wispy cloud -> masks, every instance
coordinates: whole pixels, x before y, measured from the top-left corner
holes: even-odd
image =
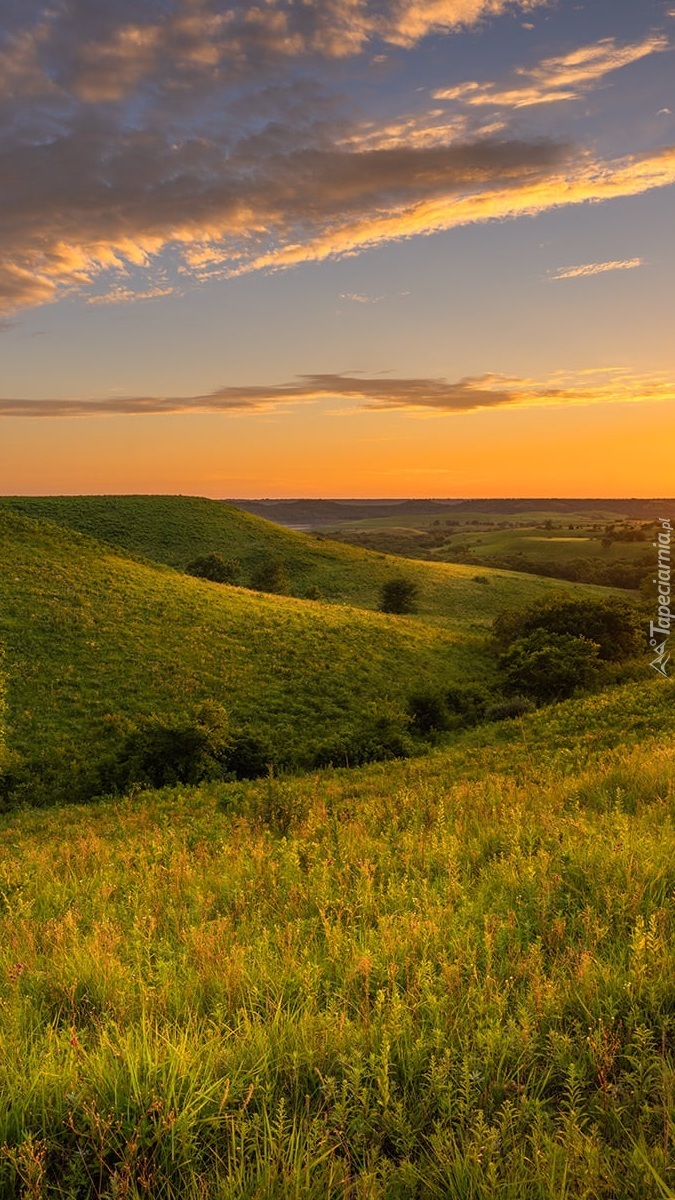
[[[622,270],[630,270],[644,266],[644,260],[640,257],[630,259],[591,263],[561,268],[549,276],[551,281],[589,276],[593,276],[607,272]]]
[[[467,81],[456,86],[437,90],[433,94],[435,99],[457,101],[470,107],[519,108],[578,99],[603,80],[610,73],[653,54],[671,48],[668,40],[664,35],[654,34],[636,43],[621,45],[612,37],[576,49],[563,56],[548,57],[531,67],[519,67],[505,80],[483,82]]]
[[[604,403],[675,400],[675,381],[661,377],[635,375],[625,369],[613,368],[581,372],[568,376],[559,373],[543,381],[490,374],[460,378],[457,382],[430,378],[403,378],[384,375],[361,377],[342,373],[301,375],[295,383],[268,386],[223,387],[207,394],[184,397],[114,397],[106,399],[0,399],[0,417],[43,418],[167,415],[193,413],[252,414],[283,410],[296,405],[325,400],[346,401],[351,408],[370,412],[391,411],[426,414],[464,414],[483,410],[551,405],[588,405]]]

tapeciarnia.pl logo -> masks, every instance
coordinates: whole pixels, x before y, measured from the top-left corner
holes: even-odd
[[[670,518],[660,518],[661,529],[654,544],[658,554],[657,565],[657,577],[652,581],[657,584],[658,596],[657,621],[650,621],[649,634],[650,646],[655,649],[656,655],[650,666],[665,677],[668,677],[667,664],[670,658],[668,644],[671,633],[671,625],[675,617],[671,610],[671,552],[672,530]]]

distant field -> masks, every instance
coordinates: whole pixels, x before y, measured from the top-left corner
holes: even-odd
[[[472,529],[449,537],[437,553],[441,559],[445,550],[455,550],[459,547],[470,549],[473,554],[484,556],[523,554],[527,559],[544,560],[558,559],[562,561],[580,558],[600,558],[609,562],[623,560],[636,561],[650,554],[650,543],[646,541],[627,542],[614,540],[610,546],[602,546],[602,533],[561,534],[560,530],[545,531],[531,526],[524,526],[517,531],[505,531],[483,532]]]
[[[356,771],[320,772],[301,779],[147,793],[122,802],[0,816],[0,1194],[18,1198],[218,1200],[652,1200],[673,1195],[675,907],[675,708],[672,684],[656,680],[541,711],[521,721],[475,730],[443,754]]]
[[[591,509],[572,514],[546,510],[502,513],[476,510],[460,511],[450,506],[442,516],[437,513],[384,516],[339,522],[324,527],[328,532],[348,529],[359,530],[371,530],[401,528],[426,532],[442,530],[447,526],[458,525],[462,527],[481,524],[497,527],[506,523],[510,526],[536,526],[550,520],[555,527],[566,529],[570,522],[586,525],[606,524],[620,520],[615,512]]]

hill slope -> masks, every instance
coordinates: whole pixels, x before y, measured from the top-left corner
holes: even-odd
[[[451,751],[425,759],[291,780],[147,794],[124,803],[0,817],[0,988],[0,1188],[2,1194],[73,1198],[160,1195],[170,1200],[277,1198],[281,1200],[513,1200],[652,1199],[674,1195],[675,774],[673,684],[655,680],[557,707],[462,737]]]
[[[224,702],[235,721],[269,731],[278,747],[310,747],[349,729],[374,709],[384,711],[421,685],[482,676],[490,668],[476,638],[469,633],[352,608],[266,595],[200,581],[165,567],[134,560],[115,549],[50,523],[34,521],[6,511],[0,513],[0,644],[5,646],[11,743],[21,752],[85,744],[90,752],[106,738],[106,714],[133,717],[144,712],[170,713],[184,710],[207,696]]]
[[[286,563],[294,595],[303,597],[310,587],[317,586],[327,602],[347,603],[361,608],[377,609],[381,584],[394,575],[404,574],[415,580],[420,589],[419,612],[423,618],[439,618],[459,629],[480,632],[502,608],[523,606],[552,590],[574,586],[512,572],[481,570],[482,584],[475,581],[476,567],[408,561],[292,531],[216,501],[189,497],[153,496],[119,496],[115,497],[50,497],[0,498],[0,511],[14,511],[34,519],[45,519],[121,547],[130,552],[181,569],[194,557],[214,551],[242,563],[242,582],[247,583],[253,571],[266,560],[281,559]]]

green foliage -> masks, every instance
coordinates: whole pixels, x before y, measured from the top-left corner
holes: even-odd
[[[423,736],[449,729],[450,721],[445,696],[442,691],[426,691],[416,693],[411,696],[409,702],[409,710],[412,726],[415,731]]]
[[[470,726],[478,723],[483,719],[491,702],[491,695],[486,689],[478,685],[453,685],[446,690],[444,700],[446,708],[455,724]]]
[[[484,725],[461,734],[449,750],[419,759],[289,779],[183,787],[81,809],[5,814],[0,821],[0,1196],[53,1200],[301,1198],[305,1200],[496,1200],[652,1199],[675,1191],[673,1095],[675,1087],[675,875],[675,687],[655,680],[537,710],[516,726]]]
[[[290,594],[290,583],[286,563],[280,559],[264,562],[257,568],[251,579],[251,588],[258,591],[282,595]]]
[[[599,657],[607,661],[620,661],[639,653],[645,645],[645,635],[639,612],[633,605],[614,597],[573,597],[560,595],[539,601],[524,611],[505,611],[496,618],[493,628],[497,641],[506,646],[539,630],[552,634],[584,638],[597,644]]]
[[[599,646],[585,638],[565,633],[559,634],[540,628],[513,642],[499,660],[504,689],[507,693],[530,696],[539,701],[548,701],[566,698],[579,689],[587,687],[596,679],[599,667]]]
[[[222,555],[217,552],[212,552],[206,555],[198,557],[188,563],[185,569],[187,574],[214,582],[228,584],[238,584],[241,573],[241,565],[238,559],[224,559]]]
[[[135,785],[147,787],[162,787],[179,783],[195,784],[208,779],[222,778],[228,771],[228,753],[231,739],[227,714],[221,705],[205,701],[191,717],[186,716],[169,719],[153,715],[143,718],[125,734],[119,747],[100,768],[97,792],[126,792]]]
[[[489,722],[519,718],[533,711],[534,705],[532,699],[526,696],[515,695],[507,699],[495,701],[487,706],[485,712],[485,720]]]
[[[410,614],[416,612],[419,589],[414,580],[404,577],[395,577],[385,582],[382,586],[380,593],[380,610],[386,613],[395,614]]]

